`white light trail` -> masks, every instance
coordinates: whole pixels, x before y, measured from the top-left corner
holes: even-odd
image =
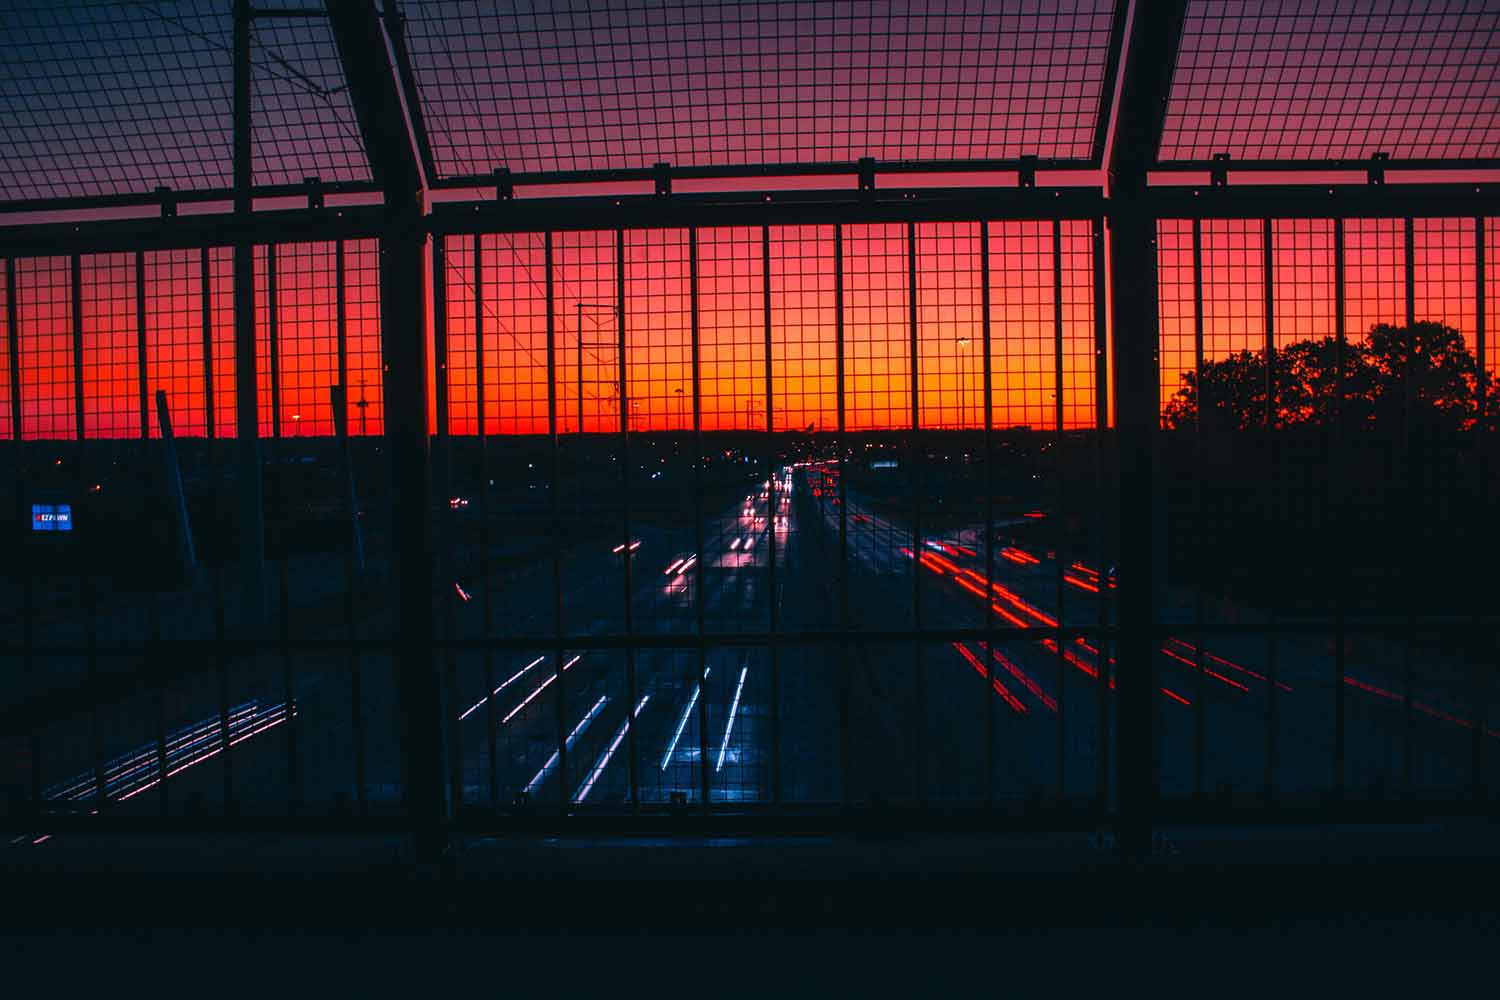
[[[560,673],[564,672],[581,659],[581,654],[575,656],[563,666],[561,671],[550,676],[508,714],[501,721],[501,725],[506,724],[524,709],[552,683],[556,680]]]
[[[637,717],[651,695],[645,694],[640,699],[634,710],[617,731],[610,745],[590,773],[586,781],[574,798],[575,803],[582,803],[587,795],[604,771],[629,729],[632,718]]]
[[[741,699],[742,690],[749,666],[744,666],[741,670],[731,708],[728,721],[716,764],[715,771],[720,771],[723,766],[728,745],[732,732],[736,715]]]
[[[567,737],[565,741],[565,747],[570,750],[576,740],[603,708],[608,700],[607,695],[601,697]],[[546,777],[556,765],[559,759],[559,750],[554,750],[544,765],[524,788],[527,793],[531,793],[542,784]]]
[[[684,711],[662,760],[661,770],[665,771],[673,755],[693,709],[697,702],[701,692],[701,683],[696,685],[689,702]],[[704,680],[711,672],[711,667],[704,670]]]
[[[214,716],[170,734],[164,748],[167,779],[217,755],[225,749],[220,717]],[[125,801],[161,783],[157,744],[148,744],[108,762],[104,775],[105,795],[118,801]],[[263,709],[252,701],[236,708],[230,716],[228,746],[232,747],[288,720],[296,714],[295,710],[288,712],[286,702]],[[87,800],[98,793],[92,772],[49,788],[45,794],[48,799]]]
[[[493,690],[492,695],[497,695],[511,684],[544,660],[546,656],[540,656],[514,674],[500,685]],[[491,695],[483,697],[459,716],[459,721],[463,721],[486,702]]]

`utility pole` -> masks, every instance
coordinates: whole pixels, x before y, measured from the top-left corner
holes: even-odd
[[[614,302],[596,301],[580,301],[576,303],[577,327],[577,433],[583,434],[584,408],[584,365],[583,360],[585,348],[593,351],[616,346],[613,340],[604,341],[596,340],[586,343],[583,321],[584,311],[619,313]]]

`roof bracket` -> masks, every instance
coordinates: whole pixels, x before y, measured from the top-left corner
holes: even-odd
[[[154,192],[161,202],[161,214],[163,218],[172,218],[177,216],[178,208],[176,195],[169,186],[164,185],[155,187]]]
[[[1020,156],[1019,174],[1018,181],[1021,188],[1034,188],[1036,184],[1036,176],[1038,160],[1038,156],[1029,154]]]
[[[861,200],[868,200],[873,199],[875,188],[875,159],[871,157],[861,157],[857,162],[857,178],[858,190]]]
[[[495,197],[497,201],[510,201],[514,199],[514,187],[510,169],[506,167],[494,168],[493,175],[495,190]]]
[[[657,162],[652,165],[656,197],[670,197],[672,191],[671,180],[671,167],[669,162]]]
[[[319,209],[325,206],[325,197],[320,176],[312,176],[304,177],[303,182],[307,189],[309,209]]]
[[[1370,164],[1367,174],[1367,181],[1370,186],[1383,186],[1385,182],[1385,166],[1390,160],[1389,152],[1374,152],[1370,158]]]
[[[1226,152],[1212,154],[1212,165],[1210,169],[1210,183],[1212,187],[1226,187],[1228,182],[1228,176],[1229,162],[1231,158],[1230,154]]]

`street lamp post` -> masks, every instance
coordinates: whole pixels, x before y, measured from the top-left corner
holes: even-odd
[[[355,404],[360,412],[360,433],[362,437],[367,436],[366,413],[366,409],[369,404],[364,392],[365,380],[361,375],[360,382],[361,392],[359,400]]]

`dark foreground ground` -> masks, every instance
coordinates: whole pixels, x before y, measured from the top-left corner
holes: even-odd
[[[1496,825],[1466,820],[1408,826],[1168,830],[1166,847],[1144,865],[1124,866],[1089,835],[852,838],[471,840],[440,867],[410,865],[399,841],[265,837],[112,840],[79,838],[0,851],[6,902],[0,959],[12,984],[32,980],[69,995],[137,982],[169,993],[190,982],[195,990],[357,994],[374,985],[435,995],[473,981],[498,994],[901,995],[1107,991],[1129,995],[1256,989],[1404,992],[1446,982],[1488,992],[1495,930]]]

